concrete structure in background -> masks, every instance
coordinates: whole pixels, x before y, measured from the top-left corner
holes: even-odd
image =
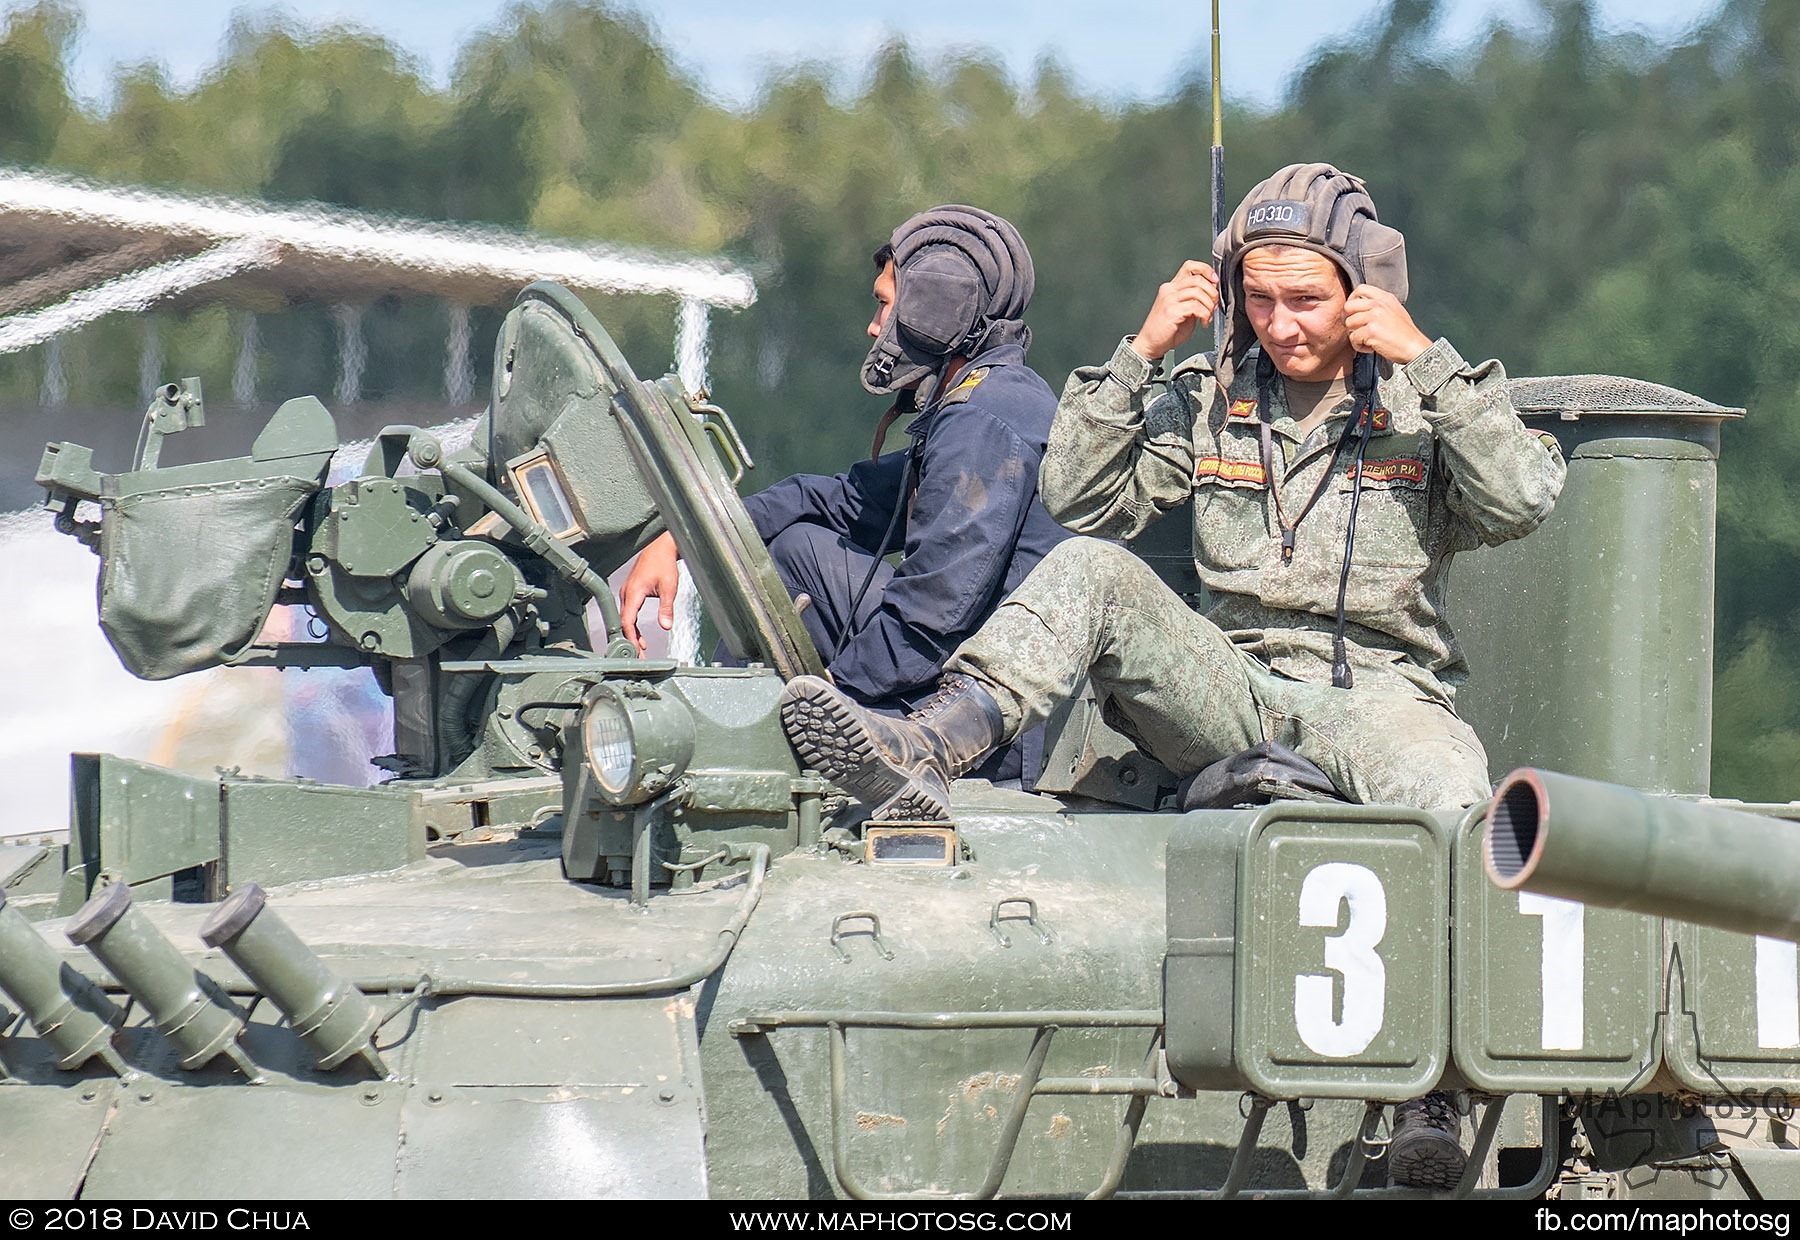
[[[508,304],[521,286],[535,279],[550,278],[578,292],[663,294],[678,299],[675,364],[690,390],[703,386],[710,308],[743,309],[756,299],[750,275],[720,260],[673,257],[600,244],[577,244],[510,230],[387,218],[320,206],[288,207],[115,186],[15,169],[0,169],[0,355],[45,343],[112,312],[141,311],[181,297],[254,305],[274,294],[286,301],[330,303],[339,328],[339,373],[335,393],[341,404],[356,399],[365,349],[360,332],[361,307],[384,296],[433,296],[447,303],[445,394],[467,400],[472,378],[467,308]],[[45,384],[47,399],[66,392],[51,348]],[[255,356],[255,316],[246,313],[243,355]],[[237,388],[254,369],[240,358]],[[237,391],[246,404],[255,392]]]
[[[531,280],[551,278],[579,292],[656,294],[674,299],[674,368],[690,391],[705,387],[710,311],[750,306],[757,293],[749,275],[722,261],[555,240],[520,232],[378,217],[326,207],[285,207],[93,183],[17,169],[0,169],[0,355],[44,345],[43,401],[56,409],[69,395],[60,342],[65,335],[106,315],[203,302],[237,306],[242,338],[231,385],[237,405],[256,405],[257,305],[311,302],[332,306],[338,341],[336,383],[319,393],[342,408],[358,400],[367,345],[360,331],[363,307],[387,296],[437,297],[446,304],[444,414],[458,417],[475,397],[471,328],[470,307],[507,305]],[[48,515],[23,511],[0,515],[0,577],[14,583],[19,597],[0,625],[0,681],[13,689],[11,710],[0,714],[0,776],[13,810],[0,835],[53,831],[65,826],[67,753],[98,748],[202,773],[221,763],[272,775],[295,773],[355,783],[355,771],[315,769],[325,756],[360,749],[379,753],[385,738],[362,735],[381,704],[367,672],[201,674],[171,682],[138,682],[123,669],[90,617],[97,561],[77,544],[52,532]],[[179,364],[154,329],[144,332],[139,369],[146,391]],[[693,662],[699,642],[697,610],[676,626],[670,653]],[[341,467],[358,468],[370,445],[365,440],[340,449]],[[35,458],[41,442],[17,445]],[[86,608],[88,624],[70,624]]]

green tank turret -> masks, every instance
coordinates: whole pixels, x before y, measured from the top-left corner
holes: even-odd
[[[789,746],[778,717],[783,684],[823,667],[735,491],[748,459],[727,417],[671,378],[643,383],[580,301],[542,283],[526,289],[499,331],[492,402],[463,449],[420,427],[387,427],[347,472],[330,413],[310,397],[280,406],[246,458],[160,466],[160,438],[202,426],[197,382],[159,391],[134,468],[105,476],[80,445],[51,444],[39,474],[58,525],[100,554],[100,620],[125,666],[148,678],[214,667],[369,668],[392,701],[394,748],[375,787],[180,772],[105,754],[74,757],[68,840],[0,867],[0,1192],[9,1197],[857,1197],[1387,1195],[1383,1154],[1388,1108],[1440,1088],[1468,1105],[1469,1170],[1450,1195],[1694,1194],[1696,1159],[1736,1168],[1723,1182],[1771,1194],[1800,1190],[1800,1155],[1754,1125],[1636,1120],[1638,1100],[1800,1088],[1800,963],[1765,941],[1665,920],[1732,904],[1729,893],[1677,905],[1652,866],[1643,909],[1501,890],[1484,875],[1485,806],[1460,815],[1335,802],[1288,784],[1249,790],[1239,808],[1180,812],[1163,774],[1089,706],[1054,720],[1039,793],[958,781],[947,823],[869,823]],[[1532,678],[1508,676],[1514,611],[1579,618],[1606,592],[1615,617],[1642,619],[1655,594],[1633,571],[1599,578],[1557,558],[1568,545],[1711,571],[1711,481],[1721,409],[1669,390],[1609,378],[1519,387],[1526,422],[1558,437],[1570,462],[1565,530],[1489,571],[1468,629],[1482,717],[1528,760],[1549,763],[1607,711],[1686,701],[1664,759],[1637,753],[1665,742],[1648,724],[1580,749],[1580,774],[1689,793],[1707,741],[1693,669],[1710,666],[1711,626],[1694,627],[1672,683],[1639,643],[1591,645],[1579,703],[1526,701]],[[665,528],[674,533],[716,630],[741,667],[641,658],[622,635],[605,577]],[[1562,816],[1586,783],[1545,775],[1525,787],[1558,813],[1526,844],[1533,806],[1510,784],[1493,817],[1546,876],[1617,866],[1611,808]],[[306,609],[320,641],[269,641],[265,621],[274,608]],[[1619,791],[1630,812],[1652,822],[1723,811]],[[1629,519],[1647,505],[1670,514],[1654,529]]]

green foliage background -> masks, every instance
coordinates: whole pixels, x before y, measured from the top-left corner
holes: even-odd
[[[715,320],[715,393],[749,436],[765,477],[838,468],[863,450],[882,404],[858,387],[872,248],[908,213],[940,201],[970,201],[1014,218],[1032,245],[1039,273],[1033,362],[1054,384],[1136,326],[1159,280],[1206,247],[1208,83],[1198,76],[1166,101],[1121,108],[1081,96],[1053,62],[1022,85],[982,55],[926,63],[901,43],[887,47],[848,93],[838,70],[805,65],[771,78],[753,109],[732,112],[708,101],[637,14],[593,2],[520,5],[465,46],[448,90],[432,87],[402,50],[359,30],[298,28],[267,17],[235,26],[219,63],[191,90],[176,90],[153,63],[121,71],[109,107],[93,112],[71,99],[65,69],[82,17],[68,0],[11,10],[0,36],[0,159],[117,181],[521,227],[562,235],[728,255],[755,271],[761,298],[751,310]],[[1752,413],[1726,432],[1721,490],[1714,793],[1785,800],[1800,760],[1800,499],[1790,481],[1800,474],[1800,0],[1729,0],[1681,46],[1599,34],[1587,0],[1541,0],[1548,33],[1528,37],[1503,27],[1448,59],[1432,43],[1436,0],[1394,0],[1369,36],[1322,53],[1273,111],[1229,110],[1229,196],[1286,162],[1318,158],[1358,171],[1409,242],[1416,319],[1472,356],[1500,356],[1513,374],[1612,371],[1670,384]],[[441,400],[442,316],[427,305],[375,306],[367,389],[375,396]],[[263,385],[271,394],[330,389],[333,332],[319,307],[262,307]],[[129,409],[138,403],[134,324],[110,320],[83,331],[64,353],[74,399]],[[226,390],[237,345],[221,308],[163,314],[165,352]],[[660,370],[673,332],[670,307],[639,297],[604,310],[642,371]],[[31,355],[0,361],[0,404],[35,402],[40,364]]]

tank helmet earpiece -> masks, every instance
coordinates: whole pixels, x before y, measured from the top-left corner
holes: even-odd
[[[1346,276],[1351,287],[1365,283],[1387,290],[1404,303],[1408,294],[1404,236],[1397,230],[1381,223],[1363,181],[1325,163],[1287,165],[1251,190],[1214,242],[1214,265],[1221,277],[1222,313],[1227,314],[1223,346],[1215,362],[1220,381],[1227,384],[1255,338],[1243,305],[1242,264],[1245,253],[1265,245],[1288,245],[1312,250],[1332,260]]]
[[[1016,342],[1028,348],[1031,333],[1021,320],[1035,286],[1031,256],[1016,228],[1003,218],[970,206],[944,205],[914,216],[894,231],[890,240],[896,277],[895,302],[883,330],[871,348],[862,370],[862,383],[871,393],[890,393],[915,387],[921,380],[939,372],[950,355],[969,357],[997,345]]]

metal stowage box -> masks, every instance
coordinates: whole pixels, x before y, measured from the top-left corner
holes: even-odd
[[[1457,933],[1452,938],[1453,1059],[1468,1082],[1487,1091],[1551,1093],[1582,1089],[1628,1089],[1648,1085],[1661,1059],[1663,926],[1661,918],[1536,894],[1502,890],[1486,878],[1481,853],[1486,806],[1471,810],[1458,829],[1453,879]]]
[[[1773,1092],[1781,1105],[1800,1091],[1800,951],[1790,941],[1668,921],[1671,950],[1665,1017],[1665,1057],[1669,1068],[1685,1087],[1703,1095],[1743,1097]]]
[[[1451,832],[1434,814],[1401,808],[1287,802],[1244,813],[1192,813],[1176,831],[1169,844],[1169,947],[1163,982],[1169,1065],[1175,1078],[1196,1089],[1248,1088],[1268,1097],[1348,1097],[1400,1102],[1433,1086],[1447,1065],[1449,1036],[1448,926]]]

